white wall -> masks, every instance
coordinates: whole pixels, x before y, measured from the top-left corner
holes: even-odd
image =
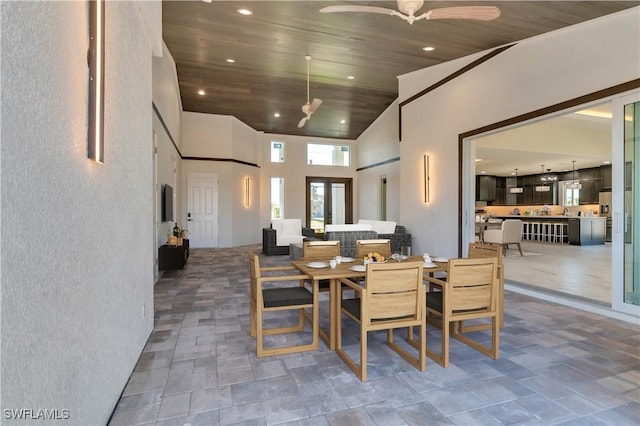
[[[404,107],[402,112],[401,177],[400,221],[412,231],[417,252],[425,251],[446,256],[457,256],[458,234],[458,134],[623,83],[640,77],[640,16],[638,7],[626,11],[523,41],[479,66]],[[401,76],[399,82],[400,101],[407,98],[481,55],[482,54]],[[425,152],[431,154],[431,204],[425,205],[422,200],[422,156]]]
[[[2,355],[1,360],[1,408],[54,408],[69,410],[70,418],[56,424],[105,424],[115,406],[151,330],[153,321],[153,225],[152,172],[151,49],[135,2],[106,2],[105,162],[102,166],[87,159],[88,64],[88,2],[1,2],[0,7],[2,47],[1,56],[1,190],[2,210],[0,274]]]
[[[153,57],[152,64],[153,98],[153,102],[170,134],[179,149],[181,148],[181,130],[182,106],[175,63],[164,42],[162,45],[162,57]]]
[[[260,186],[262,190],[260,204],[260,242],[262,237],[261,228],[270,226],[271,221],[270,210],[270,177],[277,177],[284,178],[285,192],[285,199],[284,214],[285,218],[300,218],[304,224],[306,216],[306,177],[344,177],[353,179],[354,212],[354,221],[358,219],[358,182],[355,161],[358,155],[355,141],[348,140],[309,137],[275,134],[262,134],[262,149],[258,152],[262,154],[260,173]],[[342,145],[349,145],[351,155],[351,163],[350,167],[336,166],[329,166],[307,165],[307,153],[306,146],[308,142]],[[271,141],[285,142],[285,154],[286,158],[284,163],[270,163],[270,145]]]
[[[387,177],[387,220],[399,222],[399,211],[401,182],[400,181],[400,160],[368,168],[358,171],[358,200],[359,218],[366,219],[380,219],[381,205],[381,197],[380,182],[382,177]],[[357,140],[358,153],[357,168],[363,168],[400,157],[400,147],[398,129],[399,117],[398,102],[396,99]]]
[[[227,247],[243,245],[260,242],[261,238],[259,197],[260,191],[260,170],[253,165],[258,163],[258,132],[231,116],[184,112],[182,116],[182,157],[199,157],[199,160],[186,160],[182,161],[181,180],[181,199],[179,203],[182,217],[186,217],[187,205],[187,176],[189,172],[203,172],[216,173],[218,177],[218,223],[219,237],[218,246]],[[250,188],[251,202],[249,208],[244,205],[244,178],[249,176],[251,184]],[[210,161],[205,159],[222,159],[235,161]]]

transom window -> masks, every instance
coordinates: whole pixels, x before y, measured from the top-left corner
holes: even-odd
[[[311,143],[307,143],[307,164],[312,165],[335,166],[341,166],[348,167],[350,164],[350,147],[342,145],[316,144]]]
[[[285,162],[284,142],[272,141],[271,146],[270,152],[271,162],[277,163],[281,163]]]

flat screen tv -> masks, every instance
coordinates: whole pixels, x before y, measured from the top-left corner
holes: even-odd
[[[162,221],[165,222],[174,220],[173,213],[173,188],[169,185],[164,184],[163,188],[162,197]]]

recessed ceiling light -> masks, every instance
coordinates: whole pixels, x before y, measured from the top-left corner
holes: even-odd
[[[227,61],[225,62],[231,63],[235,63],[235,60],[231,58],[229,58],[225,60]]]
[[[202,90],[198,90],[197,94],[203,96],[207,93],[205,91],[201,89]]]
[[[347,121],[343,119],[339,122],[342,124],[345,124],[346,122]]]
[[[274,117],[276,117],[276,118],[280,117],[280,113],[276,112],[275,114],[274,112]]]
[[[603,162],[605,163],[603,164],[611,164],[611,161],[607,160]]]
[[[479,162],[483,161],[483,159],[477,158],[476,157],[475,162]]]
[[[355,77],[353,76],[348,76],[347,78],[351,80],[355,79]]]
[[[435,48],[431,46],[427,46],[422,48],[423,51],[428,51],[428,52],[436,50],[435,49]]]
[[[481,174],[486,174],[486,171],[481,171]]]
[[[248,16],[253,14],[253,12],[251,10],[243,8],[239,9],[238,8],[237,12],[243,15]]]
[[[515,175],[516,173],[515,172],[511,172],[511,175]]]

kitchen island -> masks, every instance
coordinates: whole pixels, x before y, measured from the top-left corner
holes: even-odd
[[[523,221],[522,240],[558,243],[564,243],[568,242],[568,222],[569,216],[561,215],[505,215],[496,217],[503,220],[512,219],[518,219]]]
[[[570,218],[568,222],[568,234],[569,244],[574,245],[600,245],[605,243],[606,225],[606,217],[580,217],[576,218]]]

